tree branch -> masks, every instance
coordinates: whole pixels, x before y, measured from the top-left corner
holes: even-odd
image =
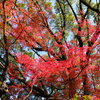
[[[100,13],[99,9],[94,8],[89,5],[85,0],[80,0],[83,4],[93,11],[97,13]]]

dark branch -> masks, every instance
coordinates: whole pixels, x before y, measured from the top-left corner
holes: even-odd
[[[80,0],[83,4],[93,11],[97,13],[100,13],[99,9],[94,8],[89,5],[85,0]]]

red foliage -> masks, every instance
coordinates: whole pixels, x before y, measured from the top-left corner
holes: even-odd
[[[69,31],[73,32],[73,36],[77,36],[70,41],[66,41],[66,36],[65,38],[66,33],[64,33],[66,29],[63,28],[58,30],[55,32],[52,31],[49,22],[52,19],[54,19],[53,15],[48,15],[53,12],[50,11],[52,8],[45,3],[40,0],[35,1],[33,0],[29,0],[26,5],[25,3],[25,8],[23,7],[24,3],[20,3],[16,4],[14,0],[8,0],[6,1],[5,2],[5,10],[2,6],[4,5],[1,1],[0,6],[1,10],[4,14],[0,14],[4,17],[3,19],[4,23],[0,18],[0,24],[3,23],[2,28],[3,26],[3,35],[7,37],[7,39],[8,45],[5,41],[5,39],[3,36],[4,40],[4,48],[6,52],[6,56],[2,55],[4,56],[4,61],[7,56],[10,55],[14,60],[10,58],[8,66],[7,67],[5,72],[8,74],[9,78],[13,85],[9,86],[9,90],[12,92],[16,91],[15,95],[16,94],[19,93],[23,91],[23,93],[32,91],[31,92],[38,97],[52,98],[53,96],[53,99],[64,100],[67,98],[73,98],[75,94],[79,94],[80,98],[83,95],[93,95],[95,100],[99,98],[100,98],[100,96],[98,95],[100,91],[98,87],[100,87],[99,82],[100,79],[97,78],[99,75],[100,66],[99,65],[100,51],[98,51],[100,40],[100,25],[92,25],[92,23],[86,19],[81,17],[78,19],[76,27],[79,27],[77,28],[73,28]],[[30,57],[28,53],[31,52],[26,49],[30,49],[34,51],[32,53],[38,54],[38,58],[34,58]],[[41,56],[38,51],[43,51],[45,52],[45,56]],[[5,28],[6,24],[5,25],[6,22],[8,26],[7,29]],[[83,15],[84,15],[83,11],[79,12]],[[44,6],[41,6],[42,3],[44,3]],[[20,2],[20,0],[17,1]],[[21,1],[24,2],[23,0]],[[17,46],[18,43],[18,48]],[[22,49],[24,48],[25,50]],[[15,90],[13,89],[16,88]]]

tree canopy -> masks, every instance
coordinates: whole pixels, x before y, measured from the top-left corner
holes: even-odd
[[[42,0],[0,0],[0,98],[3,100],[100,100],[100,41],[100,0]]]

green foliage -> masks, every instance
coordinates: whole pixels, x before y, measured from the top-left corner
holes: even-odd
[[[91,96],[89,95],[85,96],[83,96],[83,100],[91,100]]]
[[[26,8],[26,4],[24,3],[17,3],[17,6],[21,8]]]
[[[81,100],[79,99],[84,100],[91,100],[92,97],[89,95],[85,95],[81,97],[79,95],[75,94],[73,100]]]
[[[23,50],[23,53],[33,58],[34,58],[34,53],[30,51]]]
[[[76,93],[74,96],[74,100],[79,100],[79,97]]]

